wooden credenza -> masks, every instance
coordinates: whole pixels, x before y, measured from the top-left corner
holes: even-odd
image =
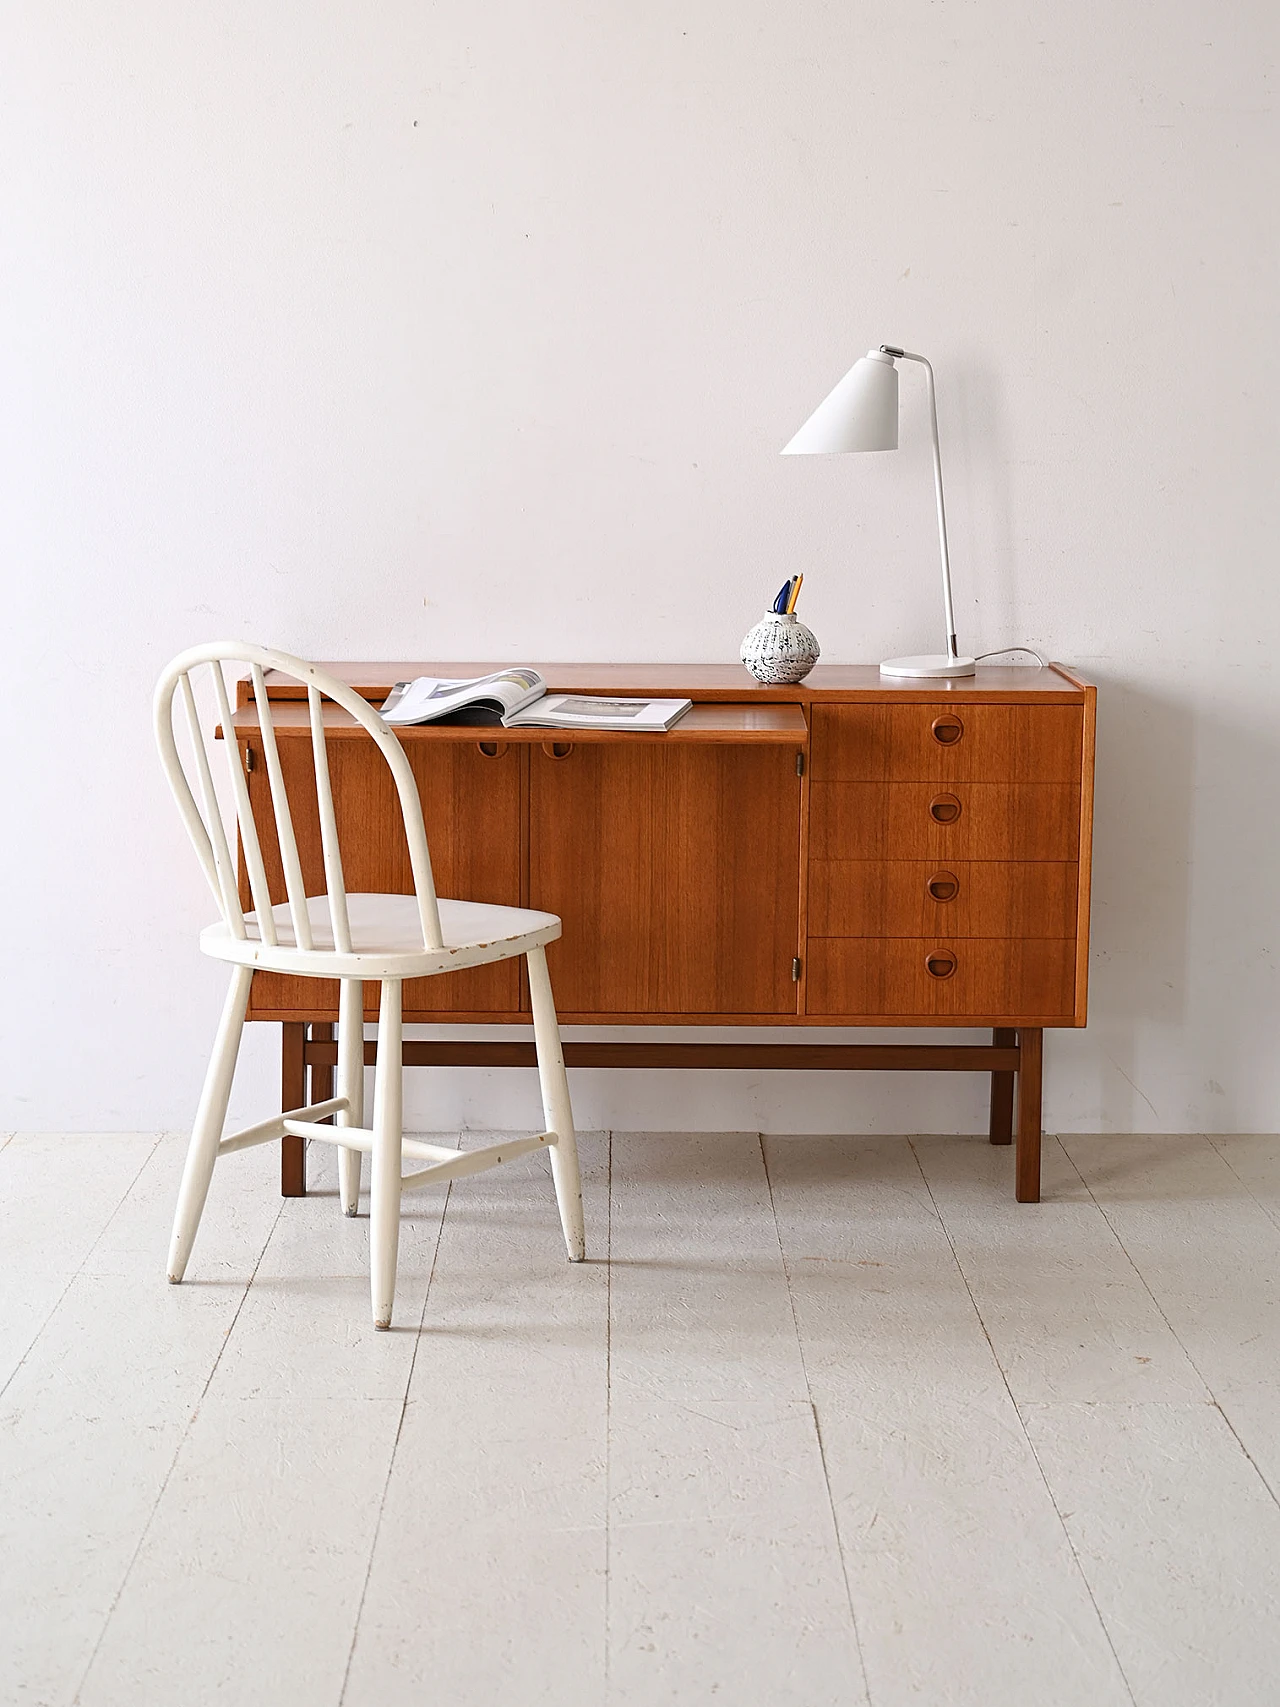
[[[1095,689],[1065,668],[990,668],[956,681],[888,684],[874,668],[821,666],[799,687],[758,687],[738,666],[544,665],[551,691],[688,695],[695,707],[664,736],[426,726],[399,731],[419,784],[439,894],[556,911],[565,930],[547,954],[562,1023],[598,1026],[984,1027],[993,1036],[979,1045],[567,1042],[570,1066],[901,1068],[990,1072],[992,1142],[1010,1142],[1017,1105],[1017,1197],[1038,1199],[1042,1029],[1085,1025]],[[348,890],[410,892],[412,885],[390,779],[370,741],[344,712],[326,708],[331,773]],[[284,1105],[330,1092],[338,985],[257,972],[249,1018],[284,1024]],[[530,1008],[519,961],[406,984],[405,1022],[528,1025]],[[309,892],[324,891],[306,706],[296,686],[268,681]],[[407,1063],[529,1065],[531,1044],[513,1041],[407,1043]],[[255,744],[258,717],[243,690],[235,719],[276,899],[285,896]],[[379,704],[395,681],[423,673],[480,674],[493,664],[326,664]],[[285,1140],[284,1190],[305,1190],[301,1140]]]

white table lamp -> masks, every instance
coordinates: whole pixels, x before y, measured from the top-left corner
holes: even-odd
[[[880,663],[883,675],[922,678],[972,675],[976,669],[975,659],[958,653],[953,610],[933,369],[924,356],[883,344],[857,361],[789,442],[782,454],[824,454],[897,449],[898,445],[898,373],[894,361],[904,359],[921,363],[925,369],[929,402],[941,557],[947,654],[899,658]]]

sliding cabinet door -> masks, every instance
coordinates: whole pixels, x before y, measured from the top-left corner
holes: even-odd
[[[521,899],[521,749],[505,743],[414,738],[412,730],[404,743],[418,785],[438,895],[518,906]],[[387,766],[369,739],[347,737],[329,741],[329,761],[347,892],[412,894],[413,885],[397,797]],[[520,1007],[520,963],[509,961],[405,983],[405,1019],[445,1014],[516,1015]],[[279,747],[308,894],[323,894],[325,887],[310,737],[281,732]],[[337,983],[259,972],[253,982],[252,1013],[285,1017],[337,1009]],[[250,777],[250,792],[274,902],[286,899],[268,785],[259,747]],[[369,987],[369,1013],[376,1012],[376,988]]]
[[[797,1011],[791,961],[798,952],[800,786],[793,747],[664,744],[624,740],[613,743],[534,747],[531,754],[530,905],[559,913],[564,923],[564,938],[548,951],[556,1000],[562,1015],[575,1017],[791,1015]]]

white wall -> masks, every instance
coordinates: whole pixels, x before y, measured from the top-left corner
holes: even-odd
[[[150,683],[168,655],[199,638],[245,633],[315,656],[726,660],[786,572],[806,571],[805,612],[831,661],[872,660],[937,641],[932,502],[919,375],[904,374],[904,450],[894,458],[780,459],[778,447],[856,355],[883,338],[926,351],[937,365],[962,638],[975,651],[1024,640],[1084,667],[1101,681],[1092,1025],[1051,1039],[1047,1124],[1063,1129],[1274,1129],[1280,1122],[1277,1028],[1280,599],[1276,589],[1277,240],[1276,10],[1269,0],[1088,0],[1062,7],[1001,0],[707,0],[703,2],[231,0],[208,6],[15,0],[0,70],[0,561],[3,567],[6,958],[2,1127],[182,1126],[190,1113],[223,977],[194,950],[209,904],[158,775],[148,728]],[[979,1085],[947,1079],[644,1076],[580,1080],[583,1125],[947,1130],[981,1124]],[[521,1123],[531,1082],[423,1073],[414,1092],[421,1122]],[[274,1034],[261,1027],[248,1045],[243,1100],[273,1092]]]

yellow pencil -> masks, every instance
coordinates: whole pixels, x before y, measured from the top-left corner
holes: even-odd
[[[786,608],[786,614],[793,614],[798,598],[804,575],[801,573],[795,577],[790,596]]]

